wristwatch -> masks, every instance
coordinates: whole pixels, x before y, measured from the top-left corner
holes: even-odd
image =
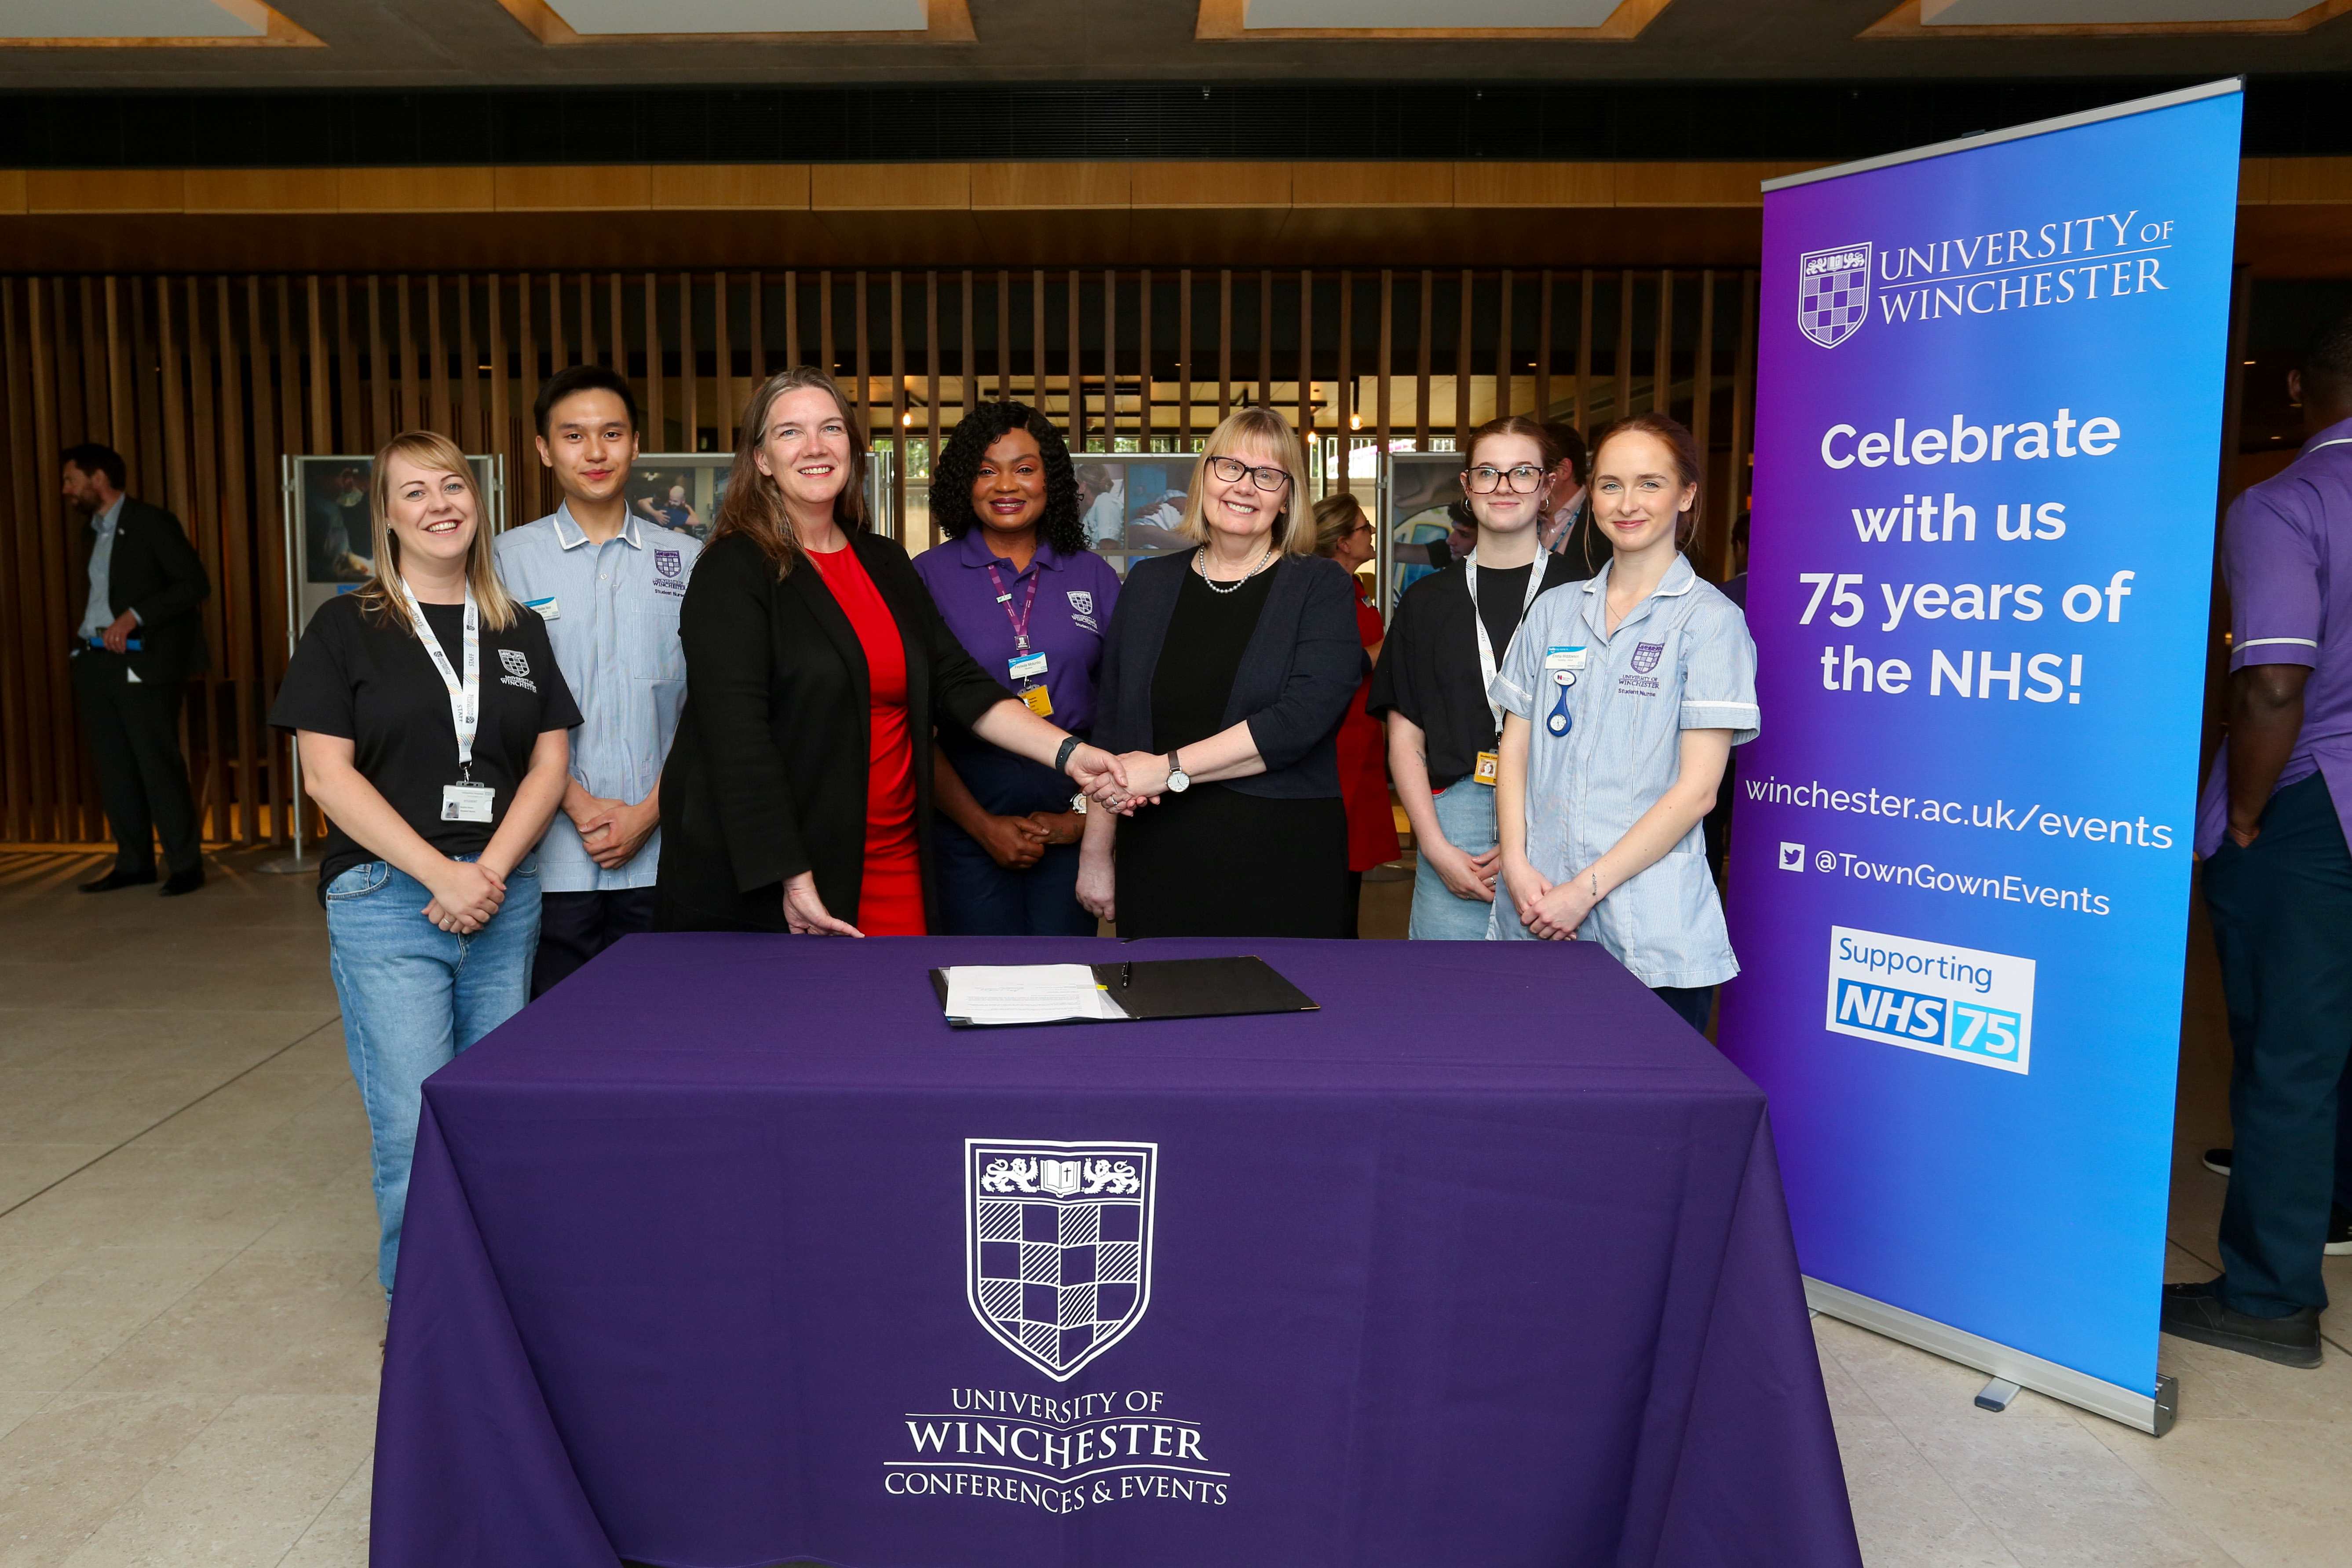
[[[1073,795],[1068,808],[1070,813],[1083,816],[1087,815],[1088,810],[1088,797],[1082,792]]]
[[[1066,735],[1055,755],[1054,768],[1056,773],[1066,773],[1071,757],[1082,742],[1076,735]]]
[[[1169,770],[1165,786],[1170,793],[1181,794],[1189,789],[1192,783],[1190,776],[1182,768],[1176,752],[1171,751],[1167,756]]]

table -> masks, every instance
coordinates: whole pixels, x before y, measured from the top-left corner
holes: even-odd
[[[375,1568],[518,1568],[531,1564],[742,1568],[805,1557],[855,1568],[1356,1568],[1368,1564],[1860,1564],[1759,1090],[1592,944],[931,939],[664,935],[627,939],[427,1082],[384,1370],[372,1537]],[[1255,952],[1322,1004],[1317,1014],[967,1032],[946,1027],[925,971],[948,963],[1115,961]]]

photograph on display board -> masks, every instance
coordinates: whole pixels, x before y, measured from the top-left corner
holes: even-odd
[[[1192,548],[1178,530],[1198,458],[1191,454],[1126,453],[1118,454],[1074,454],[1073,462],[1088,544],[1123,576],[1133,561]]]
[[[1388,459],[1387,483],[1383,486],[1384,530],[1390,542],[1392,565],[1391,609],[1407,587],[1433,572],[1428,545],[1440,541],[1450,542],[1449,558],[1457,558],[1475,546],[1475,531],[1463,500],[1460,479],[1464,460],[1459,453],[1392,453]]]
[[[637,519],[684,532],[700,541],[707,540],[716,521],[719,502],[723,498],[733,459],[732,453],[642,455],[633,468],[625,490],[630,514]]]
[[[371,500],[373,457],[362,455],[289,456],[283,459],[282,489],[296,637],[320,605],[341,594],[354,591],[375,572]],[[504,527],[503,459],[493,454],[468,457],[486,512],[481,521],[495,532]]]

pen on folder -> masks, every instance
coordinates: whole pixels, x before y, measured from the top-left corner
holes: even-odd
[[[1122,989],[1129,988],[1131,984],[1133,962],[1127,962],[1122,964],[1122,973],[1120,984]]]

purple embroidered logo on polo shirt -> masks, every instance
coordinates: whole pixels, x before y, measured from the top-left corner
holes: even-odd
[[[667,550],[656,549],[653,553],[653,560],[656,572],[662,577],[675,580],[682,575],[682,552],[677,550]]]
[[[1631,667],[1635,673],[1647,674],[1654,669],[1658,664],[1664,647],[1664,643],[1638,643],[1631,657]]]
[[[1135,1328],[1149,1305],[1157,1157],[1156,1143],[966,1140],[967,1300],[977,1319],[992,1337],[1050,1378],[1064,1382]]]

